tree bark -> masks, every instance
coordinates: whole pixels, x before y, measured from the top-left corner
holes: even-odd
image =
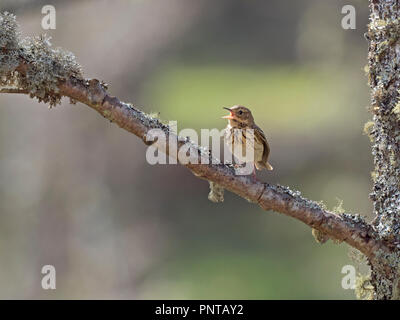
[[[374,212],[376,216],[373,226],[380,238],[389,241],[399,248],[400,240],[400,120],[400,105],[399,101],[400,79],[399,69],[400,65],[400,45],[399,38],[400,32],[399,5],[397,0],[370,0],[370,22],[368,26],[367,38],[369,42],[368,67],[369,73],[369,83],[371,90],[371,111],[373,115],[373,125],[370,135],[373,142],[372,149],[375,167],[373,174],[374,186],[370,197],[374,203]],[[372,282],[376,289],[377,299],[398,298],[398,274],[399,255],[397,254],[392,263],[392,272],[388,274],[383,274],[379,268],[372,265]]]

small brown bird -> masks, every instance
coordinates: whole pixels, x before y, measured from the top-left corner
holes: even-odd
[[[257,170],[267,169],[268,170],[273,170],[273,168],[268,161],[270,150],[266,137],[263,131],[255,124],[254,119],[250,110],[243,106],[237,105],[230,108],[223,107],[230,112],[230,114],[221,118],[228,119],[228,124],[225,130],[225,134],[224,136],[225,142],[234,156],[243,163],[253,162]],[[253,129],[254,135],[254,144],[249,147],[253,147],[254,153],[251,158],[243,152],[246,150],[246,129]],[[234,147],[239,145],[240,143],[242,148]],[[255,170],[253,170],[253,175],[255,178]]]

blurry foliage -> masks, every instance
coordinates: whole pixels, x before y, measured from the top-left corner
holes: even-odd
[[[150,107],[162,106],[162,117],[178,121],[178,128],[191,127],[198,129],[216,127],[221,128],[225,126],[225,120],[220,119],[224,113],[221,107],[242,104],[249,107],[252,111],[258,124],[264,128],[267,134],[272,131],[279,131],[288,134],[294,134],[299,131],[303,132],[312,132],[321,127],[327,128],[336,126],[334,119],[338,119],[348,108],[346,93],[346,82],[342,74],[332,70],[328,72],[294,66],[246,67],[215,65],[178,65],[169,65],[155,76],[145,88],[145,99]],[[353,119],[341,118],[343,127]],[[344,94],[337,95],[338,91]]]
[[[154,273],[152,279],[148,279],[147,286],[144,286],[141,298],[162,298],[167,296],[172,299],[295,299],[299,297],[310,299],[331,298],[335,297],[334,290],[335,285],[340,291],[341,272],[331,267],[326,268],[324,264],[308,255],[298,256],[298,262],[286,253],[257,251],[244,252],[239,249],[232,251],[223,251],[223,254],[218,254],[213,250],[208,253],[200,253],[200,255],[186,255],[167,264],[163,269]],[[340,297],[351,297],[352,293],[348,291]]]

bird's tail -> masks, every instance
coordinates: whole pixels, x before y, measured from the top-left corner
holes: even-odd
[[[274,170],[273,169],[272,165],[268,162],[264,163],[262,162],[258,162],[256,163],[255,164],[255,165],[258,170],[262,170],[264,168],[270,171]]]

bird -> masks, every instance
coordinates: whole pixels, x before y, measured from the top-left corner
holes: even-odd
[[[236,105],[230,108],[226,107],[222,107],[230,112],[231,114],[221,117],[229,121],[224,133],[224,140],[232,154],[240,161],[243,163],[253,162],[253,177],[255,180],[255,169],[260,170],[265,169],[270,171],[274,169],[268,161],[270,152],[270,148],[265,135],[261,128],[256,125],[251,111],[247,108],[241,105]],[[242,151],[246,151],[246,141],[249,140],[246,136],[246,129],[252,129],[254,133],[254,138],[253,145],[249,145],[253,142],[251,138],[248,146],[253,148],[254,152],[253,154],[247,155]],[[236,147],[241,143],[243,147]]]

